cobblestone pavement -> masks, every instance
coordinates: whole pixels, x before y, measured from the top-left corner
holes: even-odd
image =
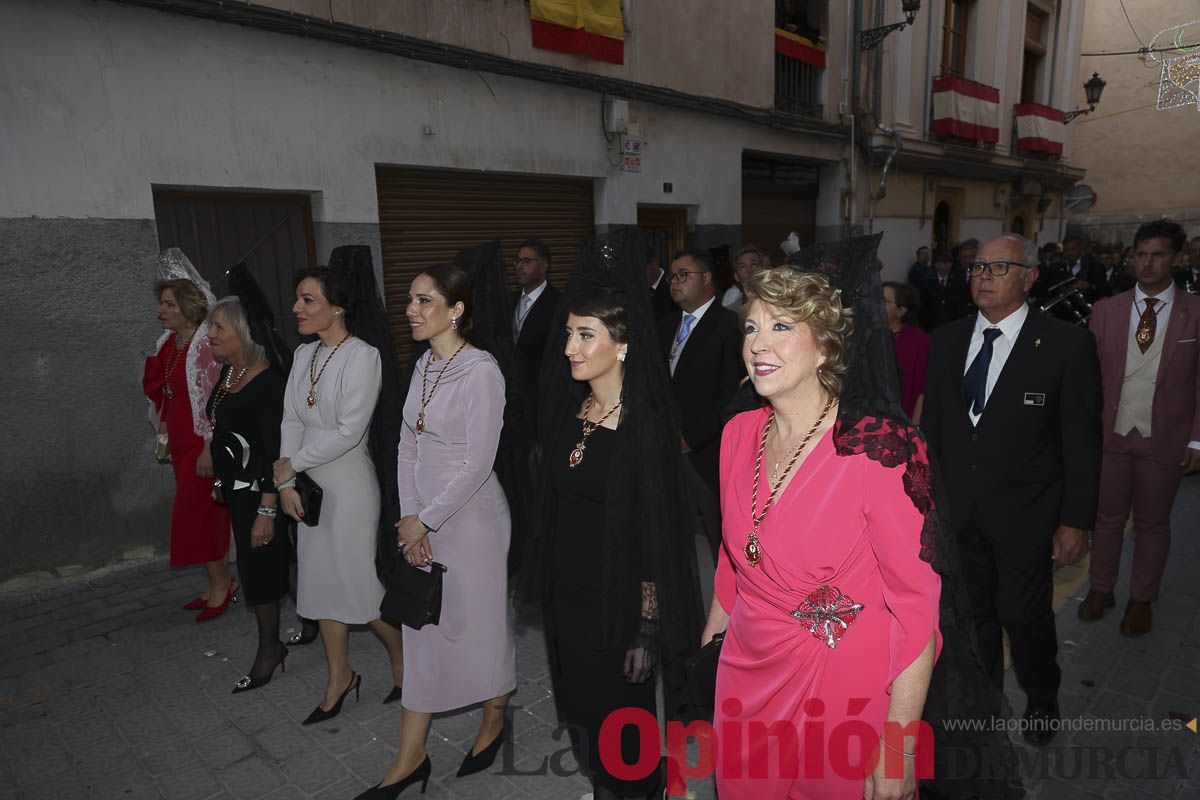
[[[394,754],[401,709],[380,704],[392,682],[383,646],[366,630],[351,635],[352,664],[365,676],[360,703],[350,699],[339,718],[318,726],[299,725],[320,698],[326,673],[319,643],[292,649],[287,669],[264,688],[234,697],[229,691],[253,657],[255,638],[253,618],[240,608],[201,626],[178,606],[195,595],[202,579],[197,570],[170,570],[160,557],[71,578],[7,584],[0,602],[0,799],[155,798],[214,800],[221,798],[350,798],[379,779]],[[1200,478],[1186,481],[1175,510],[1175,541],[1153,634],[1135,642],[1121,638],[1116,629],[1128,582],[1118,587],[1118,613],[1086,626],[1076,619],[1074,597],[1058,616],[1064,675],[1062,702],[1066,718],[1193,718],[1200,704]],[[1071,800],[1075,798],[1200,800],[1200,737],[1189,731],[1125,731],[1071,731],[1041,753],[1020,747],[1029,784],[1039,800]],[[579,775],[532,774],[549,758],[571,771],[574,762],[560,754],[566,742],[552,738],[555,720],[541,633],[530,629],[519,636],[514,740],[504,755],[508,768],[463,779],[452,778],[477,730],[478,709],[436,717],[429,745],[435,773],[429,798],[581,798],[589,789]],[[1107,748],[1115,755],[1111,772],[1078,758],[1085,748]],[[711,781],[692,785],[697,798],[713,797]],[[1010,693],[1018,712],[1025,706],[1014,686]]]

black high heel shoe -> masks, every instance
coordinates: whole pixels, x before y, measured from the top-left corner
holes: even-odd
[[[390,704],[402,699],[402,687],[394,685],[392,689],[382,702],[382,704]]]
[[[431,773],[431,760],[427,755],[423,762],[406,777],[397,782],[386,786],[378,785],[369,789],[356,797],[355,800],[394,800],[406,789],[419,781],[421,785],[420,791],[424,795]]]
[[[502,728],[500,734],[485,748],[476,754],[468,753],[455,776],[460,778],[486,770],[493,764],[505,737],[506,729]]]
[[[303,722],[302,725],[308,725],[323,722],[333,718],[338,715],[347,696],[353,689],[357,702],[359,698],[359,691],[362,680],[361,675],[352,673],[353,677],[351,682],[339,697],[336,703],[328,710],[324,710],[318,705]]]
[[[271,671],[264,676],[256,678],[249,675],[246,675],[239,679],[231,694],[236,694],[252,690],[268,684],[271,680],[275,670],[274,666]],[[279,660],[276,665],[282,672],[286,672],[286,659],[288,651],[286,646],[282,646],[281,654]]]
[[[296,646],[309,644],[317,639],[319,635],[319,625],[314,621],[301,618],[301,631],[294,634],[288,639],[287,644]]]

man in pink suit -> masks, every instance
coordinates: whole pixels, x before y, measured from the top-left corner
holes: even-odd
[[[1165,219],[1143,224],[1135,235],[1133,268],[1137,287],[1097,303],[1089,323],[1097,339],[1102,371],[1104,440],[1100,499],[1093,540],[1090,591],[1077,611],[1082,620],[1098,620],[1115,602],[1113,592],[1118,576],[1124,528],[1132,507],[1135,535],[1130,598],[1120,625],[1121,634],[1140,637],[1152,628],[1151,603],[1157,599],[1169,549],[1171,508],[1182,476],[1200,467],[1200,298],[1179,290],[1172,282],[1172,270],[1180,263],[1187,236],[1178,224]]]

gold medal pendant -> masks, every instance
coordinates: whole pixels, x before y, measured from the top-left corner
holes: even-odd
[[[307,406],[311,408],[315,407],[317,401],[317,397],[315,387],[309,391],[307,398]]]
[[[425,428],[425,416],[423,410],[419,415],[415,425],[415,430],[418,435],[424,432]]]
[[[762,556],[762,552],[756,534],[749,534],[747,542],[744,547],[744,554],[749,566],[756,566],[761,562]]]
[[[163,391],[166,398],[170,399],[174,397],[174,392],[170,386],[165,386]]]

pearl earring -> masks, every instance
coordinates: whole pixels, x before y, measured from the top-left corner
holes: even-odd
[[[453,330],[457,330],[458,329],[458,325],[457,318],[452,318],[451,321],[451,325]]]

